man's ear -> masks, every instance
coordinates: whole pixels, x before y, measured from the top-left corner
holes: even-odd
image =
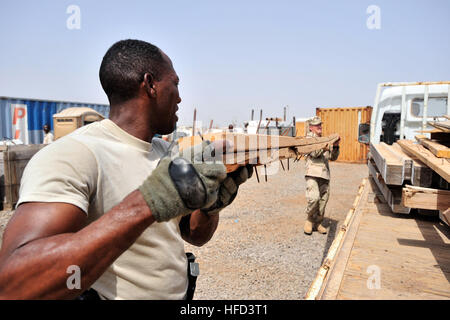
[[[154,78],[151,73],[145,73],[144,76],[144,86],[148,94],[151,98],[156,98],[156,91],[155,87]]]

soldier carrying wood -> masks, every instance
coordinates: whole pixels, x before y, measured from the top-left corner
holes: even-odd
[[[320,234],[327,234],[327,229],[322,225],[326,205],[328,201],[330,188],[329,186],[330,174],[328,160],[335,161],[339,155],[339,146],[340,138],[329,148],[314,151],[306,155],[306,168],[305,172],[307,205],[306,209],[307,219],[304,226],[304,230],[305,234],[311,235],[313,230],[317,230]],[[322,122],[320,117],[316,116],[309,123],[309,130],[308,137],[322,137]]]

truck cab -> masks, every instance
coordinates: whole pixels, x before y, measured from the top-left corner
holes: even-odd
[[[450,81],[444,81],[440,82],[389,83],[380,83],[378,86],[372,113],[370,124],[366,123],[360,124],[358,141],[367,144],[371,143],[376,144],[382,142],[391,145],[396,141],[400,139],[405,139],[414,140],[414,136],[420,132],[432,129],[428,124],[428,121],[439,120],[444,120],[443,115],[450,114]]]

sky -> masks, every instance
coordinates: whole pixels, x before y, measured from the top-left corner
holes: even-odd
[[[190,0],[143,1],[69,0],[13,1],[1,0],[0,7],[0,96],[97,103],[109,103],[99,83],[98,72],[103,55],[112,44],[119,40],[131,38],[151,42],[163,50],[171,59],[180,78],[180,94],[182,99],[178,113],[180,126],[192,124],[193,110],[197,108],[197,119],[208,125],[212,118],[218,126],[233,123],[240,126],[250,118],[252,108],[259,117],[259,110],[263,109],[263,117],[283,117],[283,107],[288,106],[288,119],[314,116],[316,107],[344,107],[373,105],[377,83],[382,82],[411,81],[439,81],[450,80],[450,18],[450,0],[406,1],[363,0],[269,1],[244,0],[238,1]],[[377,6],[379,16],[367,8]],[[79,10],[79,16],[71,9],[74,4]]]

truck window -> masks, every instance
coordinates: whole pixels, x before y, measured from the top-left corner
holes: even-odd
[[[444,115],[447,113],[447,97],[429,97],[428,104],[427,117],[436,117]],[[411,114],[416,117],[423,117],[424,98],[414,98],[411,103]]]
[[[380,137],[380,141],[385,143],[389,145],[391,145],[400,138],[399,134],[400,117],[400,113],[384,113],[382,120],[382,133]]]

